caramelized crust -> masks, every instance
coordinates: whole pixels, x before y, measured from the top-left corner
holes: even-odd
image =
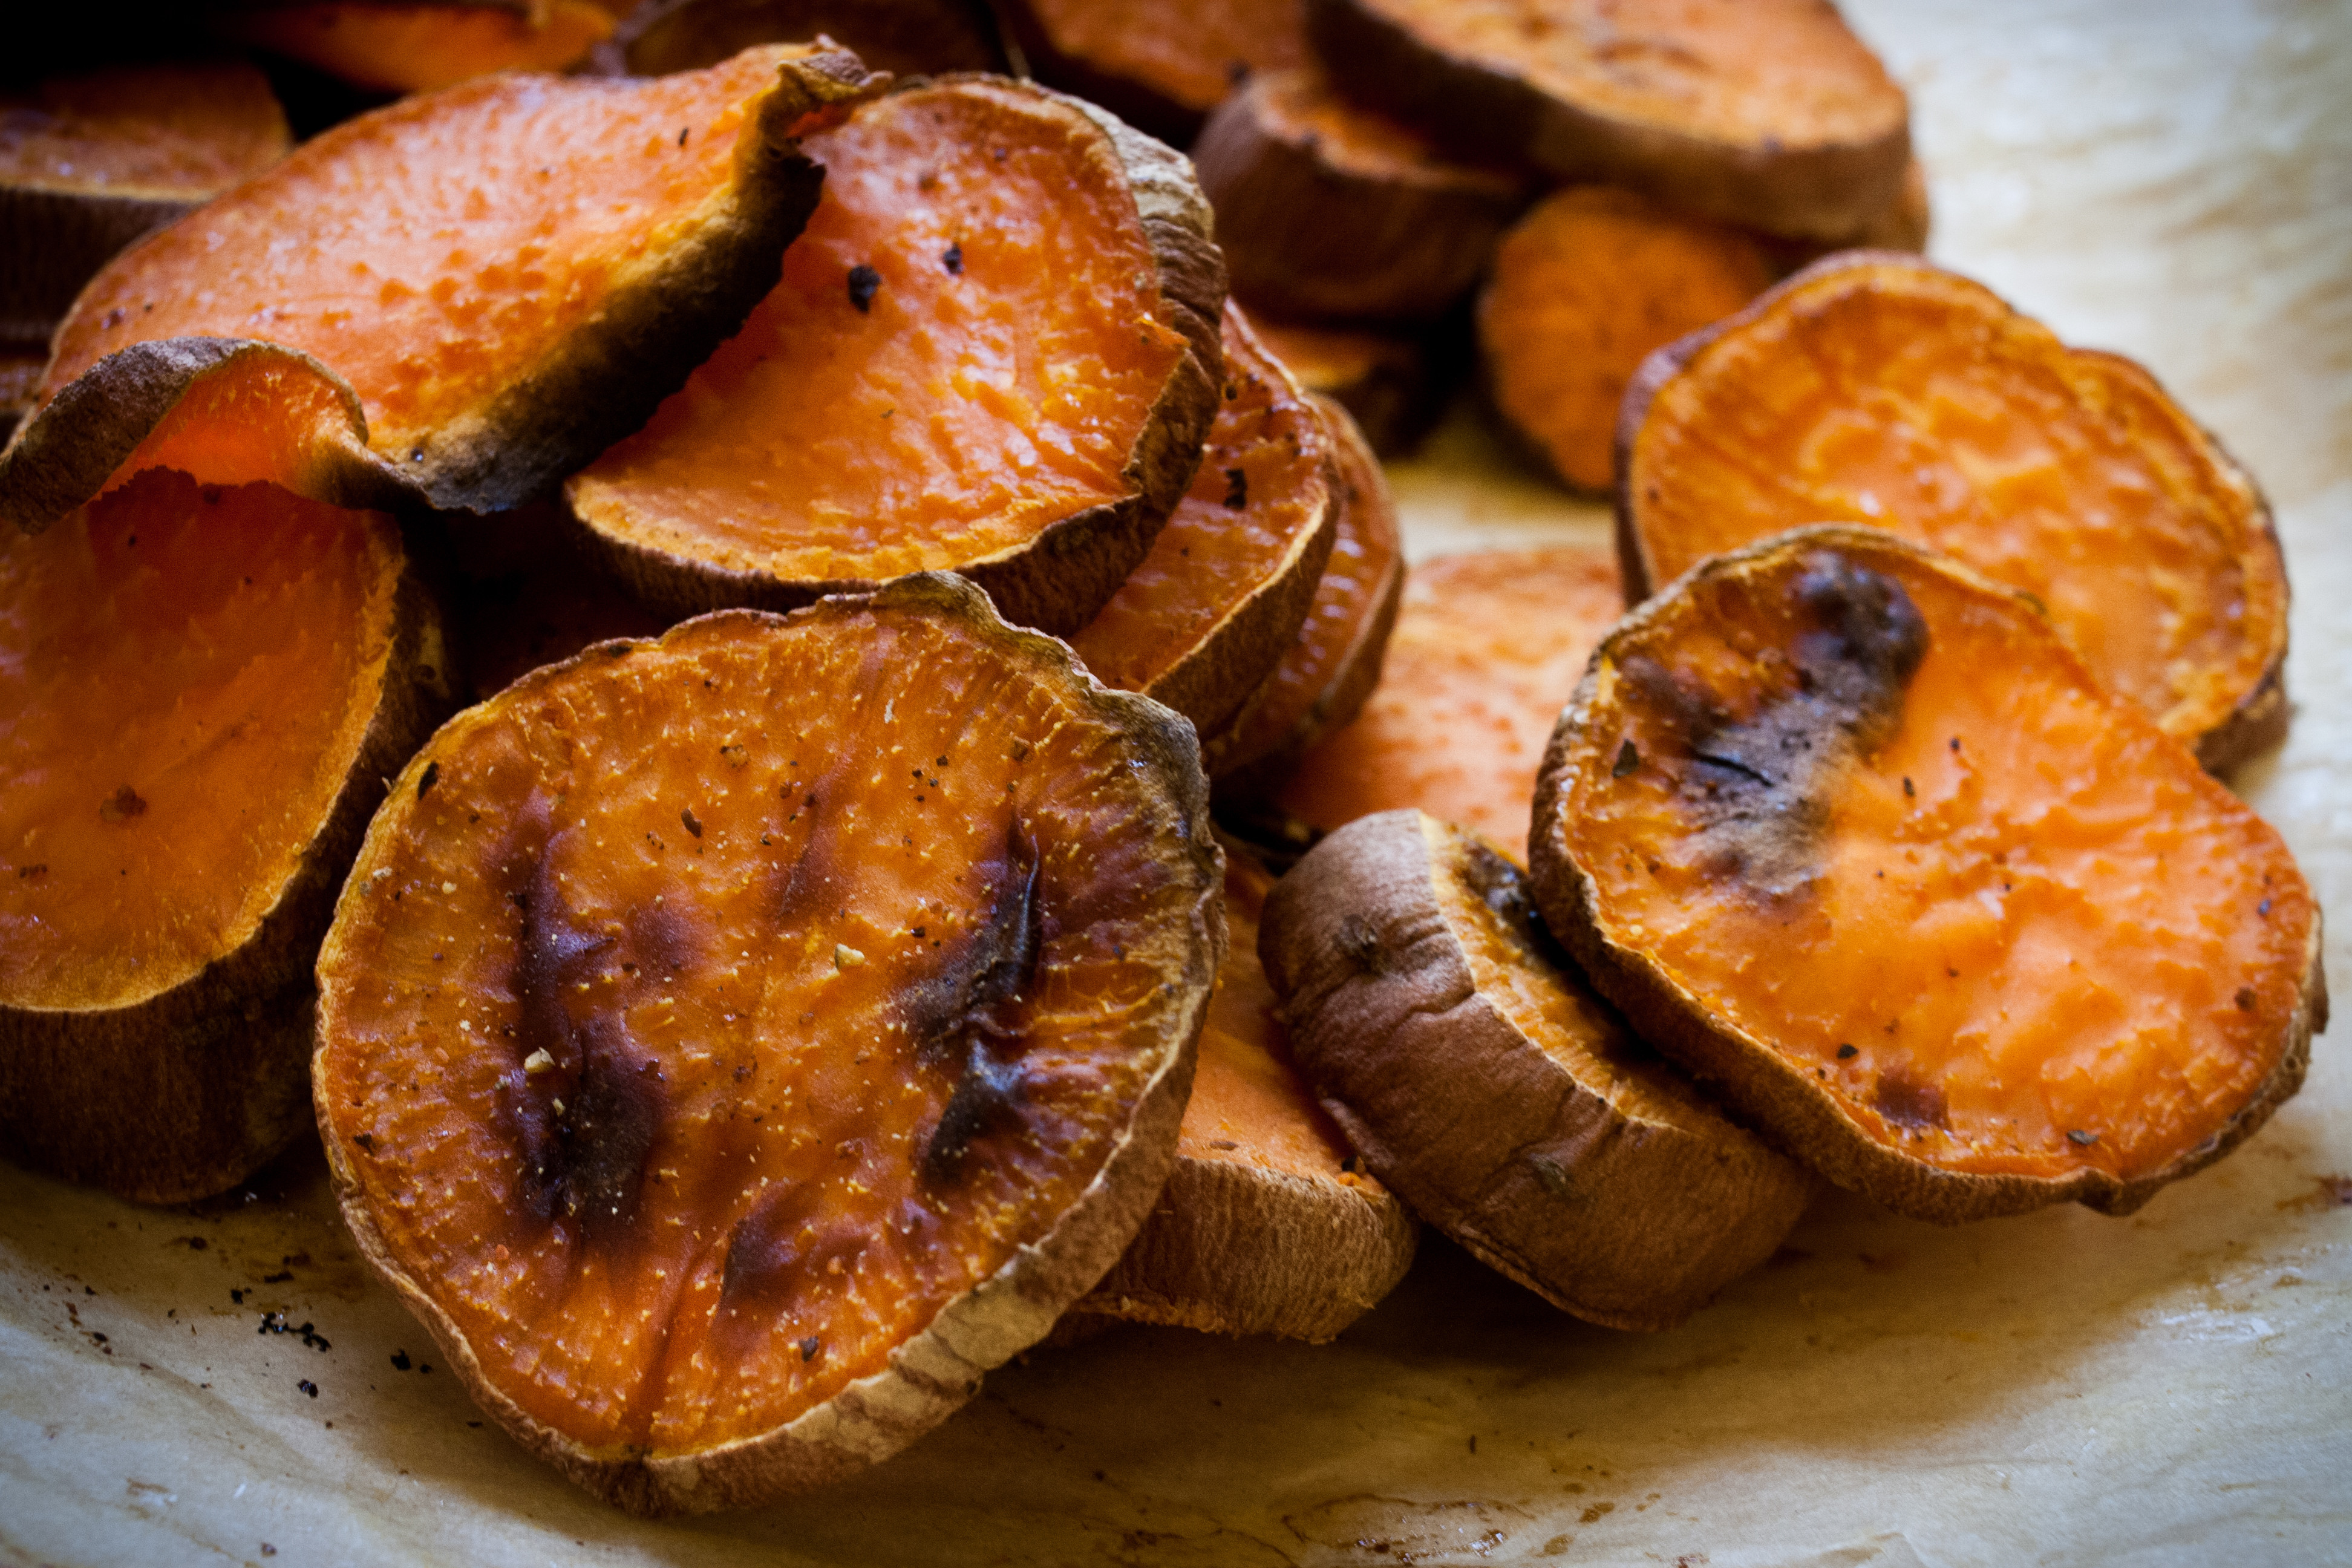
[[[1297,67],[1307,61],[1302,0],[999,0],[998,8],[1034,68],[1046,80],[1103,105],[1155,136],[1182,146],[1200,131],[1202,117],[1252,74]]]
[[[1207,212],[1181,159],[1059,94],[997,79],[970,77],[889,96],[808,143],[828,174],[822,204],[785,258],[783,279],[750,321],[646,426],[569,482],[566,499],[640,595],[684,608],[730,603],[783,605],[920,570],[954,570],[982,583],[1009,617],[1066,636],[1085,625],[1138,562],[1191,479],[1215,402],[1214,321],[1223,283],[1206,237]]]
[[[1500,412],[1571,487],[1605,491],[1612,477],[1612,441],[1626,386],[1650,353],[1740,308],[1768,287],[1772,278],[1763,250],[1738,229],[1677,215],[1633,193],[1601,185],[1559,190],[1535,208],[1504,237],[1477,307],[1478,339],[1495,402]]]
[[[1629,598],[1634,601],[1706,555],[1803,523],[1832,520],[1874,524],[1934,545],[2037,599],[2095,675],[2220,768],[2278,736],[2287,717],[2281,682],[2287,634],[2287,583],[2266,504],[2249,476],[2133,362],[2069,348],[1979,285],[1907,256],[1851,252],[1809,268],[1718,327],[1672,346],[1645,365],[1624,406],[1617,506]]]
[[[793,141],[864,79],[853,57],[774,47],[710,70],[635,83],[504,76],[399,102],[329,131],[230,195],[117,259],[91,281],[59,330],[40,395],[49,400],[103,356],[129,343],[185,335],[239,336],[256,332],[317,356],[357,389],[379,467],[435,504],[492,510],[519,503],[638,423],[772,283],[776,256],[813,207],[819,174]]]
[[[599,1494],[645,1512],[739,1505],[833,1478],[892,1453],[969,1398],[981,1373],[1041,1336],[1124,1248],[1165,1176],[1222,942],[1219,860],[1188,735],[1164,709],[1090,682],[1058,643],[1005,626],[968,584],[924,575],[866,599],[833,599],[788,618],[733,611],[687,623],[654,644],[610,643],[527,678],[441,731],[396,781],[348,885],[322,959],[316,1102],[347,1216],[373,1264],[434,1331],[483,1405],[524,1442]]]
[[[1678,1073],[1636,1041],[1561,955],[1530,909],[1519,870],[1476,836],[1412,811],[1365,816],[1320,842],[1274,890],[1260,944],[1303,1066],[1370,1167],[1429,1220],[1488,1264],[1576,1315],[1617,1328],[1668,1328],[1771,1253],[1801,1213],[1811,1186],[1804,1172],[1730,1122]]]
[[[1906,97],[1827,0],[1311,0],[1309,29],[1324,58],[1349,62],[1349,92],[1474,152],[1523,159],[1557,178],[1623,184],[1708,216],[1780,234],[1847,238],[1896,200],[1909,153]]]
[[[590,0],[466,0],[439,4],[404,4],[384,0],[350,0],[346,3],[260,5],[218,16],[214,25],[227,37],[306,63],[362,89],[404,93],[436,90],[476,77],[504,70],[559,70],[575,64],[614,32],[612,12]]]
[[[628,69],[636,75],[656,75],[713,65],[754,44],[829,38],[857,55],[870,69],[901,75],[1003,70],[1006,65],[986,0],[653,0],[629,13],[616,37]]]
[[[1536,810],[1535,886],[1548,919],[1634,1024],[1831,1178],[1917,1216],[1948,1222],[2073,1198],[2120,1214],[2241,1141],[2301,1081],[2311,1031],[2326,1021],[2316,904],[2280,837],[2128,703],[2107,695],[2032,605],[1957,563],[1876,530],[1804,529],[1713,560],[1630,616],[1605,640],[1548,753]]]
[[[1381,466],[1346,410],[1318,397],[1327,432],[1332,437],[1339,487],[1332,550],[1297,639],[1229,724],[1202,742],[1203,763],[1213,781],[1245,795],[1264,787],[1323,735],[1351,721],[1375,688],[1402,592],[1405,572],[1398,521]]]
[[[1256,338],[1237,308],[1228,304],[1223,316],[1225,392],[1190,491],[1171,515],[1144,560],[1071,644],[1091,670],[1108,684],[1150,695],[1181,712],[1204,734],[1230,721],[1297,636],[1333,546],[1339,506],[1331,442],[1319,411]]]
[[[1605,549],[1559,547],[1547,550],[1484,552],[1433,559],[1411,569],[1379,682],[1355,721],[1307,752],[1274,799],[1286,812],[1328,831],[1370,813],[1415,806],[1507,845],[1524,841],[1536,776],[1551,728],[1604,631],[1622,609],[1615,568]]]

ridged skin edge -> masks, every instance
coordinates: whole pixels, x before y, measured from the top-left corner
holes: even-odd
[[[318,1121],[341,1213],[370,1268],[432,1334],[472,1396],[514,1439],[594,1495],[648,1517],[740,1507],[823,1485],[889,1457],[954,1413],[978,1391],[980,1374],[1046,1336],[1064,1310],[1103,1275],[1139,1230],[1173,1165],[1176,1134],[1189,1097],[1198,1039],[1225,949],[1222,855],[1209,826],[1206,786],[1190,724],[1150,699],[1102,687],[1058,641],[1005,622],[979,589],[951,574],[928,572],[899,579],[869,595],[831,598],[791,616],[847,618],[872,609],[913,609],[963,622],[1012,658],[1058,679],[1076,679],[1085,701],[1114,716],[1161,778],[1192,852],[1187,868],[1199,892],[1185,931],[1186,968],[1175,981],[1161,1056],[1099,1173],[1044,1237],[1021,1248],[989,1279],[942,1308],[930,1325],[892,1352],[889,1365],[781,1426],[692,1453],[668,1455],[587,1447],[534,1419],[487,1379],[468,1341],[394,1254],[374,1221],[352,1163],[321,1100]],[[532,671],[491,700],[456,717],[444,733],[490,722],[583,666],[608,658],[614,643],[600,642],[567,660]],[[740,622],[775,620],[767,612],[732,609],[680,624],[650,645],[709,636]],[[411,803],[435,742],[428,741],[393,784],[389,800]],[[393,829],[397,811],[380,814],[359,857],[363,868]],[[323,1011],[313,1079],[322,1071],[328,1020]],[[346,904],[358,898],[356,874],[342,892]]]
[[[1779,235],[1834,240],[1853,236],[1898,199],[1911,153],[1907,106],[1885,134],[1862,142],[1748,146],[1610,116],[1584,108],[1493,66],[1447,54],[1381,11],[1377,0],[1308,0],[1309,37],[1326,58],[1351,63],[1350,91],[1475,153],[1520,159],[1561,180],[1603,179],[1641,188],[1699,213]]]
[[[1945,1172],[1881,1143],[1765,1043],[1715,1018],[1654,959],[1620,944],[1601,925],[1597,880],[1568,847],[1562,807],[1597,715],[1612,699],[1618,649],[1670,615],[1688,588],[1709,578],[1759,568],[1781,556],[1825,547],[1860,556],[1896,554],[1910,558],[1974,593],[2028,615],[2090,690],[2100,689],[2072,651],[2023,597],[1951,559],[1874,528],[1827,525],[1790,531],[1704,561],[1620,621],[1600,645],[1550,740],[1538,776],[1529,842],[1530,889],[1547,921],[1601,990],[1658,1047],[1685,1066],[1780,1146],[1840,1186],[1860,1192],[1909,1216],[1946,1224],[2024,1212],[2070,1199],[2109,1214],[2128,1214],[2168,1183],[2210,1163],[2248,1137],[2300,1086],[2307,1066],[2311,1035],[2326,1027],[2327,1006],[2317,908],[2297,1005],[2287,1022],[2280,1061],[2238,1112],[2210,1138],[2154,1173],[2128,1183],[2092,1168],[2059,1179]],[[2118,710],[2147,721],[2135,706],[2109,698]]]
[[[1612,502],[1615,542],[1628,607],[1639,605],[1655,590],[1656,566],[1642,533],[1633,467],[1640,434],[1656,397],[1720,337],[1740,331],[1777,308],[1783,297],[1842,271],[1897,268],[1984,287],[1907,251],[1852,249],[1825,257],[1792,274],[1739,310],[1653,352],[1637,370],[1622,400],[1613,438]],[[2253,548],[2276,572],[2282,594],[2278,639],[2263,672],[2219,723],[2189,742],[2207,770],[2220,775],[2283,741],[2293,711],[2284,689],[2292,590],[2269,501],[2252,476],[2210,430],[2194,423],[2147,368],[2126,357],[2060,342],[2063,355],[2115,363],[2152,389],[2203,442],[2225,482],[2250,497]],[[1983,290],[2011,316],[2032,321],[1990,289]]]

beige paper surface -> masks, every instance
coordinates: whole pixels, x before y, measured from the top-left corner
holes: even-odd
[[[648,1525],[594,1503],[481,1422],[423,1333],[362,1271],[327,1203],[316,1155],[291,1163],[272,1196],[199,1213],[141,1210],[0,1167],[0,1561],[31,1563],[982,1563],[1225,1564],[1582,1562],[1734,1566],[2352,1562],[2352,1074],[2338,1031],[2317,1044],[2304,1093],[2242,1152],[2120,1221],[2069,1207],[1948,1231],[1892,1217],[1843,1195],[1824,1199],[1790,1240],[1791,1251],[1676,1331],[1645,1338],[1583,1327],[1435,1241],[1397,1297],[1324,1349],[1133,1330],[996,1373],[971,1408],[895,1462],[835,1490],[751,1514]],[[2292,739],[2237,783],[2289,838],[2335,922],[2326,957],[2341,987],[2352,975],[2352,5],[1849,1],[1848,11],[1908,83],[1937,209],[1934,251],[2076,341],[2139,356],[2257,472],[2277,506],[2295,592]],[[1415,553],[1601,534],[1601,517],[1513,468],[1474,427],[1457,424],[1396,475]]]

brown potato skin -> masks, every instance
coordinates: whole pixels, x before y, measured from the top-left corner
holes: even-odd
[[[1649,355],[1627,386],[1612,440],[1611,496],[1615,544],[1629,607],[1639,605],[1660,589],[1640,531],[1639,503],[1631,480],[1633,447],[1656,396],[1713,342],[1773,310],[1783,295],[1822,277],[1849,269],[1891,267],[1933,269],[1933,264],[1908,251],[1860,249],[1833,253],[1797,271],[1730,316],[1687,334]],[[2207,771],[2223,776],[2245,761],[2281,743],[2293,716],[2284,687],[2287,640],[2283,617],[2278,646],[2262,677],[2220,724],[2188,742]],[[2199,429],[2218,468],[2254,499],[2258,536],[2279,564],[2284,584],[2284,563],[2269,500],[2254,479],[2209,428]],[[2069,353],[2109,359],[2153,384],[2154,377],[2134,361],[2089,350],[2069,349]]]
[[[869,68],[898,75],[1006,68],[993,16],[977,0],[656,0],[627,15],[612,40],[629,75],[657,75],[714,65],[754,43],[809,41],[824,35],[856,54]]]
[[[979,626],[1022,664],[1076,674],[1097,706],[1121,711],[1148,762],[1167,780],[1171,802],[1191,823],[1194,857],[1182,869],[1201,889],[1186,934],[1189,958],[1169,984],[1180,994],[1162,1058],[1100,1172],[1049,1233],[1014,1256],[892,1353],[889,1369],[859,1381],[786,1425],[687,1455],[589,1447],[522,1411],[485,1376],[470,1344],[385,1240],[366,1204],[347,1148],[320,1105],[318,1121],[341,1212],[368,1266],[432,1335],[473,1399],[519,1443],[587,1490],[635,1514],[655,1517],[745,1507],[838,1480],[893,1455],[954,1413],[978,1392],[982,1374],[1045,1337],[1066,1308],[1102,1277],[1139,1228],[1168,1176],[1216,973],[1224,956],[1223,858],[1209,824],[1207,792],[1189,724],[1148,699],[1104,688],[1086,674],[1063,644],[1006,623],[979,591],[951,574],[923,573],[898,580],[867,596],[834,598],[798,614],[845,618],[866,605],[919,608]],[[609,656],[610,642],[522,677],[493,701],[528,703],[572,668]],[[679,625],[664,637],[698,637],[730,623],[772,621],[764,612],[730,610]],[[415,802],[430,742],[392,783],[389,802]],[[379,837],[395,830],[390,811],[379,814],[342,900],[351,902]],[[487,703],[449,721],[457,727],[489,710]],[[331,929],[321,963],[337,950]]]
[[[1296,1058],[1372,1172],[1421,1215],[1492,1267],[1578,1317],[1611,1327],[1655,1331],[1673,1326],[1770,1254],[1800,1215],[1813,1189],[1806,1173],[1749,1138],[1733,1143],[1619,1112],[1555,1062],[1478,989],[1462,947],[1446,924],[1433,885],[1476,840],[1416,811],[1392,811],[1357,820],[1326,838],[1276,886],[1260,934],[1261,957],[1284,1005]]]
[[[2162,1186],[2217,1161],[2250,1136],[2300,1087],[2307,1068],[2311,1036],[2326,1028],[2328,1010],[2321,923],[2315,910],[2301,994],[2288,1026],[2287,1046],[2272,1074],[2221,1131],[2157,1172],[2129,1183],[2091,1168],[2062,1179],[1946,1172],[1881,1143],[1853,1125],[1828,1095],[1762,1042],[1714,1016],[1655,962],[1616,939],[1598,919],[1597,881],[1568,848],[1560,805],[1567,778],[1585,764],[1586,736],[1597,722],[1600,674],[1613,669],[1624,644],[1668,613],[1679,586],[1784,555],[1826,547],[1859,556],[1900,553],[1918,558],[1989,595],[2013,602],[2019,596],[1951,559],[1875,529],[1825,526],[1794,530],[1708,559],[1622,619],[1603,641],[1555,731],[1538,783],[1529,847],[1530,886],[1547,921],[1601,992],[1650,1039],[1788,1151],[1841,1186],[1864,1193],[1906,1215],[1945,1225],[2023,1212],[2070,1199],[2108,1215],[2130,1215]]]
[[[1379,12],[1370,0],[1308,0],[1308,37],[1324,58],[1348,62],[1349,91],[1367,103],[1430,130],[1473,156],[1517,159],[1559,180],[1595,179],[1633,186],[1695,212],[1775,234],[1839,242],[1859,232],[1897,199],[1911,150],[1907,117],[1884,135],[1865,142],[1793,147],[1748,148],[1594,113],[1515,78],[1446,54]]]
[[[1192,152],[1202,186],[1214,207],[1234,291],[1251,305],[1307,320],[1424,321],[1441,315],[1473,288],[1503,230],[1524,205],[1516,179],[1432,160],[1382,175],[1350,169],[1326,157],[1315,134],[1284,123],[1272,94],[1308,75],[1290,71],[1256,75],[1212,113]]]

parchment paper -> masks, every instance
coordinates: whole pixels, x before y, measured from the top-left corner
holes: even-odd
[[[2071,1207],[1945,1231],[1840,1196],[1822,1200],[1783,1256],[1676,1331],[1647,1338],[1582,1327],[1434,1240],[1401,1291],[1338,1343],[1321,1349],[1134,1329],[992,1375],[974,1405],[898,1459],[838,1489],[751,1514],[648,1525],[593,1503],[483,1424],[416,1326],[363,1276],[327,1204],[315,1149],[207,1212],[142,1210],[0,1168],[0,1557],[20,1563],[861,1563],[1286,1564],[1569,1561],[1714,1566],[2352,1562],[2352,1071],[2340,1039],[2318,1042],[2307,1088],[2248,1147],[2121,1221]],[[2340,988],[2352,989],[2352,5],[1849,0],[1848,10],[1909,85],[1937,212],[1934,251],[2080,342],[2140,357],[2262,477],[2278,510],[2295,593],[2292,739],[2236,782],[2286,834],[2335,921],[2326,958]],[[1520,469],[1461,417],[1396,476],[1415,552],[1601,534],[1601,518]]]

